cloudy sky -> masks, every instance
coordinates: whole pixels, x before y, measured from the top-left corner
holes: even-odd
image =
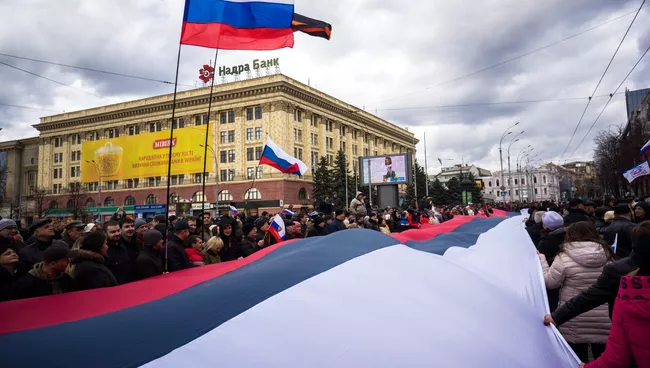
[[[493,170],[499,167],[498,139],[511,124],[521,122],[516,132],[526,131],[512,147],[512,157],[531,144],[543,162],[585,159],[592,157],[594,133],[626,121],[624,94],[616,95],[583,144],[573,153],[609,97],[650,43],[650,3],[642,10],[596,94],[605,96],[593,100],[567,154],[563,154],[590,95],[642,1],[638,0],[473,0],[467,1],[425,0],[406,1],[392,0],[296,0],[296,12],[332,23],[334,30],[331,42],[297,34],[295,48],[269,52],[224,51],[219,54],[220,66],[247,63],[256,58],[280,58],[283,73],[332,95],[415,132],[418,139],[418,161],[424,162],[424,135],[426,131],[429,172],[439,172],[438,158],[451,159],[444,164],[470,162]],[[0,5],[0,53],[27,57],[169,81],[173,79],[184,0],[1,0]],[[1,56],[0,62],[42,75],[69,86],[63,86],[0,64],[0,141],[38,135],[31,126],[42,116],[172,92],[171,85],[66,68]],[[213,57],[213,50],[184,46],[179,79],[183,90],[199,84],[197,69]],[[624,85],[631,90],[650,87],[650,56],[646,57]],[[600,27],[522,58],[517,57],[605,23]],[[513,58],[517,59],[472,75],[467,75]],[[25,109],[6,105],[27,106],[39,109]]]

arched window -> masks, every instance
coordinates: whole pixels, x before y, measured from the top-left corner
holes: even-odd
[[[127,196],[124,202],[124,205],[127,206],[134,206],[136,203],[136,201],[134,197],[129,195],[130,196]]]
[[[244,200],[261,200],[261,192],[256,188],[252,188],[247,191],[246,192],[244,196]]]
[[[535,176],[533,176],[533,180],[534,184],[537,184],[537,177]]]
[[[179,202],[180,197],[175,193],[171,193],[169,199],[170,204],[175,204]]]
[[[51,201],[50,202],[48,208],[51,209],[58,209],[58,202],[54,200],[53,200]]]
[[[488,183],[488,187],[492,187],[492,183],[490,180]]]
[[[305,188],[301,188],[298,193],[298,199],[301,200],[308,200],[308,193],[306,189]]]
[[[104,206],[108,207],[109,206],[114,206],[114,199],[111,197],[107,197],[104,201]]]
[[[88,198],[85,203],[85,207],[88,208],[94,207],[96,206],[96,202],[91,198]]]
[[[546,176],[543,176],[543,184],[546,184],[547,180]]]
[[[231,192],[227,190],[223,190],[219,192],[218,200],[222,202],[226,202],[233,201],[233,196]]]
[[[195,203],[202,203],[205,201],[205,197],[203,193],[199,191],[199,192],[194,193],[192,197],[192,202]]]
[[[518,180],[516,177],[514,180],[514,184],[517,185],[518,185]]]
[[[76,207],[73,199],[71,199],[67,201],[66,208],[68,209],[72,209]]]
[[[157,198],[152,194],[150,194],[146,199],[145,204],[150,205],[157,204]]]
[[[544,195],[547,195],[547,188],[545,188],[543,189]]]
[[[498,178],[496,181],[496,186],[499,187],[500,186],[500,182]]]

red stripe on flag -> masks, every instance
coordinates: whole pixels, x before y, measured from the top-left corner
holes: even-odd
[[[248,29],[239,29],[225,24],[217,23],[191,23],[185,22],[182,27],[181,44],[229,50],[273,50],[288,47],[293,47],[294,43],[294,36],[291,28],[281,29],[264,28]]]

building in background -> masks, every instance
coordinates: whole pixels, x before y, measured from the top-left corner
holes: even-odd
[[[650,88],[645,88],[647,89],[643,89],[632,91],[626,89],[625,93],[626,99],[627,115],[628,120],[631,114],[636,111],[640,111],[644,100],[647,98],[650,93]]]
[[[553,165],[550,164],[537,167],[525,168],[520,172],[512,171],[510,177],[507,171],[503,173],[503,184],[507,189],[501,192],[502,180],[500,171],[492,172],[491,176],[482,178],[484,182],[485,186],[483,190],[485,198],[495,198],[495,202],[526,202],[552,200],[556,201],[560,200],[559,180],[559,176],[558,172]]]
[[[37,180],[38,172],[38,145],[39,139],[35,137],[26,139],[0,142],[0,217],[21,220],[28,225],[34,217],[40,217],[43,213],[39,213],[34,198],[39,197]],[[41,194],[39,204],[43,204],[43,196]]]
[[[461,174],[465,174],[470,173],[477,179],[491,176],[490,171],[476,166],[471,164],[458,164],[448,167],[443,167],[440,174],[430,176],[431,181],[438,179],[441,183],[445,184],[454,177],[458,178]]]
[[[201,171],[171,176],[170,202],[182,213],[189,207],[194,213],[203,205],[207,208],[218,199],[220,204],[233,204],[241,210],[256,212],[294,205],[294,209],[310,209],[312,187],[312,170],[302,178],[282,174],[267,166],[257,166],[267,136],[287,152],[302,160],[311,168],[316,167],[319,159],[324,156],[332,163],[339,148],[345,151],[350,162],[350,171],[354,171],[359,156],[372,156],[397,153],[414,152],[417,141],[413,134],[373,115],[283,75],[273,75],[215,86],[212,104],[212,114],[209,119],[213,137],[208,154],[213,155],[213,164],[204,175]],[[130,215],[146,215],[165,210],[167,175],[131,177],[82,183],[81,163],[93,158],[82,157],[83,142],[168,131],[173,123],[176,129],[204,129],[208,119],[207,115],[209,88],[201,88],[178,93],[175,120],[171,122],[172,94],[159,96],[42,118],[35,128],[41,133],[38,142],[38,183],[50,191],[47,201],[48,215],[67,218],[71,217],[69,188],[82,187],[84,212],[95,214],[101,211],[104,219],[119,207],[124,207]],[[196,141],[196,150],[202,152],[202,141]],[[202,181],[206,179],[206,193],[202,192]],[[122,154],[130,155],[127,147]]]
[[[594,161],[580,161],[567,163],[560,165],[550,164],[558,174],[560,178],[560,183],[561,199],[586,198],[593,198],[602,197],[603,191],[598,179]]]

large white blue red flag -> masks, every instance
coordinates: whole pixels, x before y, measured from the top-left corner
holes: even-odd
[[[307,165],[302,161],[297,158],[291,156],[285,152],[269,138],[268,138],[260,159],[259,165],[267,165],[275,168],[283,173],[290,174],[295,174],[300,177],[308,171]]]
[[[450,221],[388,236],[372,230],[351,229],[324,236],[284,242],[264,249],[244,259],[180,271],[116,287],[0,303],[0,353],[4,367],[279,367],[435,367],[576,368],[579,362],[556,328],[543,326],[542,320],[548,309],[542,272],[535,249],[522,223],[523,216],[509,218],[495,210],[501,217],[457,217]]]

